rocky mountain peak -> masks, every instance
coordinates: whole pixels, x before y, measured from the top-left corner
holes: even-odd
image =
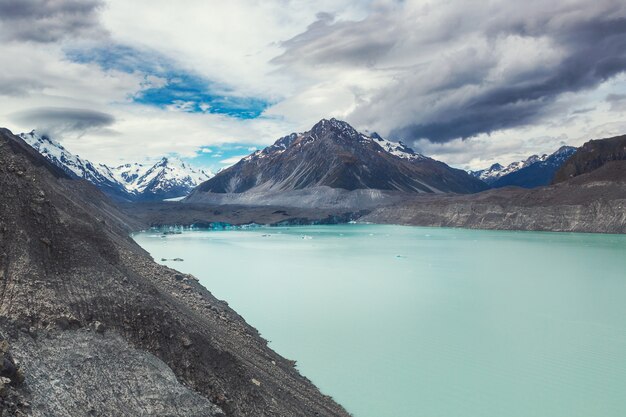
[[[326,119],[321,120],[313,126],[309,133],[312,137],[321,137],[333,134],[335,138],[339,137],[344,138],[358,139],[359,134],[349,123],[332,118],[330,120]]]
[[[408,192],[474,192],[483,190],[487,186],[459,170],[455,170],[442,163],[420,155],[401,142],[391,142],[378,135],[374,138],[361,133],[345,122],[333,118],[321,120],[305,133],[288,135],[276,141],[273,145],[249,155],[203,184],[194,191],[195,199],[203,192],[219,193],[270,192],[309,189],[324,187],[347,190],[386,190]]]

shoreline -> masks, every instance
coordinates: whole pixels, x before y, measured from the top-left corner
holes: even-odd
[[[461,204],[419,204],[412,200],[403,207],[382,207],[376,210],[338,211],[268,207],[249,206],[205,206],[195,205],[188,207],[181,203],[168,203],[167,207],[158,203],[131,205],[123,205],[122,210],[144,228],[132,232],[144,231],[152,228],[172,230],[181,229],[185,230],[194,229],[219,230],[261,226],[280,227],[318,225],[338,225],[351,223],[443,228],[455,228],[471,230],[487,230],[599,234],[626,234],[626,211],[616,215],[610,205],[596,207],[575,205],[532,207],[507,207],[493,203],[476,204],[469,202]],[[406,212],[409,217],[404,222],[401,218]]]

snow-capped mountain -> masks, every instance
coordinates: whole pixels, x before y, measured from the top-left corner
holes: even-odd
[[[171,158],[164,157],[153,166],[138,164],[126,164],[112,169],[113,173],[118,180],[125,183],[127,190],[138,195],[142,195],[144,199],[165,199],[179,197],[187,195],[191,190],[199,184],[209,179],[213,176],[210,171],[200,170],[196,170],[177,158]]]
[[[112,173],[117,180],[128,188],[132,188],[131,184],[135,183],[136,181],[146,173],[151,166],[143,164],[137,163],[128,163],[115,167],[111,168]]]
[[[19,135],[22,139],[47,159],[72,177],[88,180],[98,187],[104,192],[117,200],[128,201],[160,200],[185,196],[196,186],[212,177],[212,172],[195,169],[177,158],[163,158],[154,165],[134,163],[111,168],[103,164],[94,164],[71,153],[60,144],[47,136],[38,134],[33,131]]]
[[[550,184],[554,175],[567,159],[575,153],[577,148],[569,146],[563,146],[550,155],[546,154],[540,156],[536,155],[531,156],[525,160],[512,163],[505,167],[500,164],[495,164],[486,169],[475,171],[469,171],[470,174],[482,180],[491,186],[497,188],[512,185],[529,188]]]
[[[19,137],[55,165],[67,173],[70,177],[84,179],[92,183],[98,187],[104,192],[118,199],[129,199],[128,193],[124,185],[118,181],[110,168],[102,164],[94,164],[75,155],[65,149],[62,145],[45,135],[38,135],[34,130],[29,133],[21,133]]]
[[[383,190],[419,193],[431,193],[448,192],[465,193],[481,191],[488,188],[484,183],[468,175],[465,171],[454,169],[441,162],[420,155],[402,143],[387,141],[376,134],[368,135],[360,133],[347,123],[334,119],[329,120],[323,119],[305,133],[294,133],[279,139],[272,145],[251,154],[196,188],[189,197],[189,201],[202,200],[202,193],[278,192],[326,187],[333,189],[354,190]]]
[[[486,169],[475,171],[469,171],[470,174],[482,180],[488,184],[491,184],[500,178],[507,175],[529,166],[535,163],[543,161],[547,159],[548,155],[536,156],[538,155],[533,155],[522,161],[517,161],[505,166],[498,163],[494,164]]]

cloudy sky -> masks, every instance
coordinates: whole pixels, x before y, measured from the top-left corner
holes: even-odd
[[[562,144],[579,145],[588,139],[626,134],[626,3],[622,0],[566,1],[368,0],[231,0],[227,1],[189,0],[0,0],[0,124],[16,132],[37,129],[56,138],[73,152],[97,162],[147,161],[174,153],[198,165],[218,169],[290,132],[306,130],[321,118],[336,117],[347,121],[360,131],[376,131],[389,138],[403,140],[422,152],[461,168],[479,168],[497,161],[505,163],[536,153],[552,152]]]

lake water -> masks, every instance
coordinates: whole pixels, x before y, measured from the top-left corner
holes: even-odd
[[[135,235],[135,240],[157,259],[181,257],[184,262],[160,262],[195,276],[217,297],[225,300],[269,341],[272,348],[284,356],[297,361],[299,370],[356,417],[626,417],[626,236],[486,231],[371,225],[342,225],[218,231],[191,231],[165,237],[149,232]]]

